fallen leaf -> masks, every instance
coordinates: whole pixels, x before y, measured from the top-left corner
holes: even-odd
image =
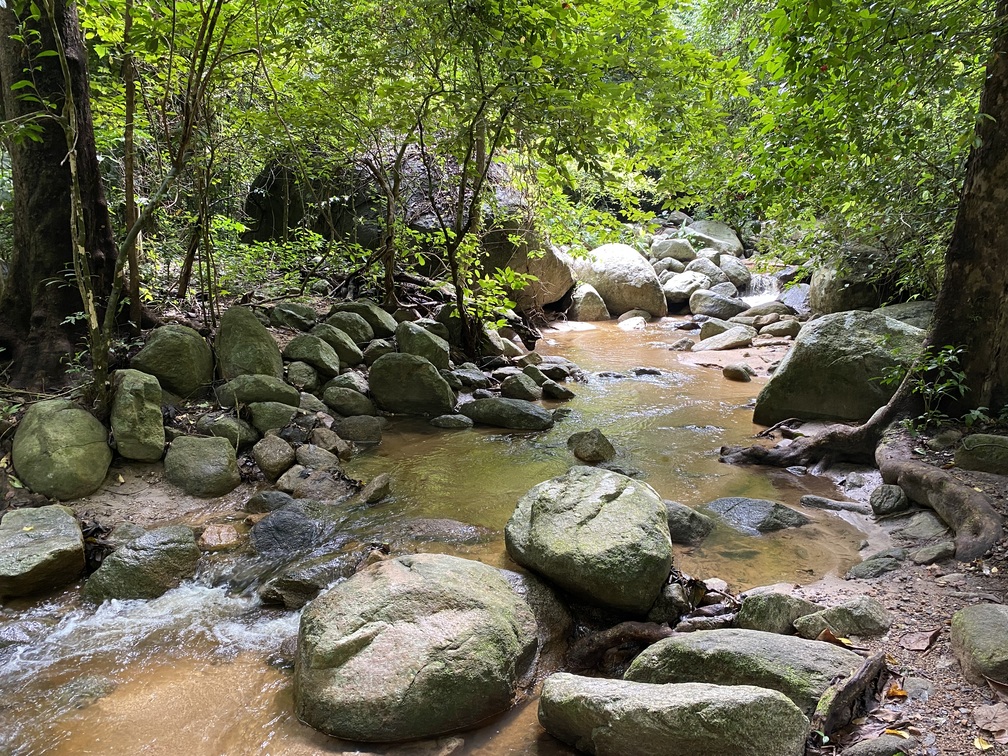
[[[7,469],[10,463],[10,456],[5,454],[0,460],[0,469]]]
[[[830,643],[852,650],[865,650],[865,649],[855,646],[855,644],[847,638],[836,636],[829,628],[825,628],[817,637],[816,640]]]
[[[1008,703],[1008,684],[986,677],[985,677],[990,687],[999,701],[1002,701]]]
[[[124,485],[125,481],[122,475],[118,473],[117,477],[117,481],[119,485]]]
[[[18,478],[12,475],[8,476],[10,484],[13,488],[22,489],[23,485]]]
[[[982,492],[983,492],[983,489],[979,487],[973,487],[975,491]]]
[[[907,731],[901,730],[891,729],[887,729],[883,731],[885,734],[897,736],[906,739],[910,739],[910,735]]]
[[[973,744],[975,748],[981,751],[985,751],[993,749],[993,744],[980,737],[974,738]]]
[[[930,648],[940,635],[940,628],[928,631],[912,632],[905,635],[899,640],[899,645],[905,649],[915,651],[925,651]]]
[[[896,657],[891,654],[887,653],[885,658],[887,665],[891,667],[895,667],[899,666],[900,662]]]
[[[34,526],[24,526],[22,529],[23,532],[29,532],[34,530]]]
[[[907,698],[909,694],[896,683],[892,683],[885,695],[888,698]]]
[[[973,709],[973,716],[976,723],[980,729],[992,732],[996,732],[1004,730],[1008,730],[1008,704],[1000,702],[995,704],[978,706]]]

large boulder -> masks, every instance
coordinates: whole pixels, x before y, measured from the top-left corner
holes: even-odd
[[[770,591],[746,596],[735,620],[735,627],[745,629],[758,630],[792,636],[795,632],[794,622],[801,617],[820,611],[823,607],[799,597],[784,593]]]
[[[509,291],[519,310],[535,312],[541,310],[543,306],[559,301],[569,292],[574,284],[571,259],[568,255],[551,246],[540,246],[530,252],[529,244],[523,243],[516,247],[510,244],[493,246],[484,263],[484,269],[488,270],[508,268],[515,273],[534,277],[521,288]]]
[[[806,419],[831,419],[863,422],[890,399],[896,388],[895,382],[884,386],[879,380],[893,369],[907,368],[919,353],[925,333],[919,329],[872,313],[852,311],[832,314],[807,323],[803,326],[790,351],[757,397],[753,421],[767,426],[791,417]]]
[[[110,423],[117,450],[123,458],[141,461],[156,461],[164,454],[165,432],[161,408],[162,392],[157,379],[149,374],[129,369],[122,369],[114,373],[115,393],[111,410]]]
[[[718,260],[718,266],[724,273],[732,284],[734,284],[738,291],[743,292],[747,290],[751,284],[752,276],[751,272],[744,262],[733,255],[729,254],[722,254]]]
[[[698,220],[680,230],[681,236],[689,240],[696,249],[711,248],[723,253],[727,253],[737,257],[742,256],[744,250],[743,245],[735,231],[725,223],[711,220]]]
[[[750,346],[757,334],[756,329],[743,325],[735,325],[722,332],[703,339],[695,344],[692,351],[713,351],[743,348]]]
[[[311,306],[294,302],[283,302],[276,305],[270,313],[270,322],[272,326],[289,328],[293,330],[308,331],[313,327],[317,320],[317,314]]]
[[[0,598],[24,596],[59,588],[78,578],[85,569],[84,541],[80,526],[72,510],[59,504],[35,508],[15,509],[7,512],[0,523]]]
[[[723,497],[707,503],[707,508],[720,516],[730,525],[740,531],[751,535],[770,532],[792,527],[799,527],[808,523],[809,519],[804,514],[775,501],[742,497]]]
[[[936,303],[932,300],[915,300],[909,302],[899,303],[878,308],[872,311],[876,314],[885,316],[925,330],[929,329]]]
[[[395,333],[395,338],[400,352],[416,355],[426,359],[439,369],[444,370],[449,369],[449,345],[446,339],[436,335],[420,325],[406,321],[399,324]]]
[[[315,368],[322,376],[331,377],[339,374],[340,368],[340,363],[338,355],[332,347],[318,336],[313,334],[301,334],[289,342],[283,350],[283,355],[286,360],[304,362]]]
[[[374,331],[370,324],[360,315],[354,312],[344,311],[337,311],[330,315],[324,323],[343,332],[357,345],[365,345],[370,343],[375,337]]]
[[[549,429],[554,423],[552,414],[541,406],[529,401],[520,399],[490,397],[469,402],[460,406],[459,412],[479,424],[511,429],[539,431]]]
[[[38,402],[29,408],[17,428],[14,438],[12,454],[14,466],[22,482],[33,491],[48,497],[66,500],[88,495],[97,490],[102,483],[112,459],[112,453],[107,442],[107,432],[103,425],[88,412],[63,398]]]
[[[417,355],[398,353],[391,353],[379,357],[370,368],[369,383],[372,396],[379,408],[395,414],[434,416],[451,413],[454,409],[456,397],[449,385],[430,361]]]
[[[749,305],[740,299],[723,295],[708,289],[696,289],[689,297],[689,308],[692,313],[698,315],[705,315],[726,320],[742,313],[749,309]]]
[[[159,327],[151,333],[145,346],[131,359],[131,367],[156,377],[162,388],[184,398],[201,393],[214,379],[214,362],[211,350],[205,339],[195,330],[186,326],[172,324]]]
[[[964,676],[975,685],[986,686],[988,678],[999,681],[1008,680],[1008,606],[987,603],[968,606],[953,614],[950,635],[951,646],[954,654],[960,663]]]
[[[202,438],[183,435],[173,441],[165,457],[164,468],[166,480],[191,495],[201,497],[217,497],[229,492],[239,485],[241,479],[237,467],[235,447],[226,438],[218,437]]]
[[[578,283],[572,294],[572,303],[568,311],[568,319],[574,321],[591,322],[609,320],[611,316],[602,298],[594,287],[586,283]]]
[[[239,375],[248,374],[264,374],[280,379],[283,374],[283,363],[279,348],[273,336],[248,307],[235,306],[228,309],[222,316],[214,345],[218,362],[219,375],[226,380],[231,380]]]
[[[688,262],[696,258],[696,252],[693,246],[688,239],[672,237],[658,237],[653,240],[650,249],[652,256],[656,259],[660,260],[670,258],[682,262]]]
[[[717,265],[713,260],[701,257],[689,262],[686,266],[684,272],[691,272],[698,273],[708,278],[711,283],[711,287],[721,284],[729,283],[730,279]]]
[[[421,738],[472,726],[507,710],[528,681],[533,671],[538,642],[535,616],[526,601],[515,593],[500,571],[481,563],[445,555],[419,554],[373,563],[308,604],[301,618],[294,678],[295,713],[301,720],[330,735],[357,741],[381,742]]]
[[[394,317],[381,308],[378,304],[371,300],[364,299],[353,301],[348,301],[335,304],[332,308],[331,313],[348,312],[356,314],[363,318],[370,326],[376,338],[387,338],[393,335],[398,325]]]
[[[624,244],[606,244],[588,253],[587,257],[575,259],[573,263],[575,274],[580,281],[592,285],[602,297],[610,314],[615,317],[634,309],[645,310],[655,317],[664,317],[668,311],[664,293],[655,271],[644,257],[631,247]]]
[[[673,563],[665,503],[649,486],[615,472],[577,465],[563,475],[537,485],[521,498],[505,529],[505,540],[508,553],[517,562],[539,573],[568,592],[604,606],[645,614],[660,593]]]
[[[363,353],[352,338],[343,330],[328,323],[321,323],[312,328],[311,333],[319,337],[333,348],[339,359],[341,365],[354,366],[361,364],[364,360]]]
[[[785,635],[746,629],[725,629],[687,633],[661,640],[650,646],[637,656],[625,674],[625,679],[648,683],[670,683],[705,682],[726,685],[751,685],[778,691],[785,695],[809,717],[813,714],[820,698],[835,678],[848,676],[862,666],[863,660],[858,654],[837,645]]]
[[[844,263],[840,265],[827,264],[816,269],[811,277],[809,295],[813,315],[821,315],[856,310],[872,310],[879,307],[890,298],[890,293],[877,279],[876,273],[887,264],[884,251],[866,246],[850,246],[843,251]]]
[[[1001,475],[1008,475],[1008,436],[989,434],[971,434],[962,439],[961,446],[956,450],[954,460],[957,467],[969,470],[976,470]]]
[[[693,293],[699,290],[708,290],[712,284],[711,280],[701,272],[695,270],[672,275],[663,285],[663,291],[669,308],[676,308],[684,304],[688,303]]]
[[[622,680],[599,679],[558,673],[546,679],[540,699],[538,720],[548,733],[583,752],[603,756],[623,756],[627,754],[653,754],[663,756],[696,756],[700,754],[742,756],[802,756],[810,722],[786,696],[778,692],[751,686],[729,686],[695,683],[655,685]]]
[[[148,531],[122,545],[104,559],[99,569],[88,578],[84,593],[85,597],[98,603],[108,599],[152,599],[179,585],[182,580],[193,577],[200,554],[191,528],[176,524]]]

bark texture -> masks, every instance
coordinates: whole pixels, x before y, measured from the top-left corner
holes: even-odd
[[[7,145],[11,158],[14,193],[14,240],[8,275],[0,292],[0,344],[8,350],[2,356],[13,360],[9,378],[12,385],[37,388],[61,383],[65,368],[62,359],[73,352],[73,341],[83,332],[63,324],[67,317],[83,309],[73,276],[70,206],[71,179],[63,128],[52,118],[35,120],[42,128],[40,141],[21,139]],[[76,145],[87,234],[86,240],[96,292],[100,296],[110,289],[116,254],[98,164],[93,132],[86,64],[87,55],[76,11],[63,0],[54,0],[55,23],[65,46],[81,135]],[[55,49],[51,24],[44,15],[38,23],[16,15],[21,3],[10,0],[0,8],[0,90],[7,119],[29,119],[40,116],[40,104],[23,99],[29,88],[10,89],[25,77],[24,68],[34,67],[34,90],[59,113],[63,103],[64,79],[57,56],[31,57],[41,51]],[[24,26],[38,30],[41,44],[30,49],[10,36],[22,32]]]

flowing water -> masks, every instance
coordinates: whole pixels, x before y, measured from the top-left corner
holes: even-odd
[[[152,601],[111,601],[98,608],[79,605],[75,588],[44,600],[9,603],[0,615],[0,754],[259,754],[370,753],[565,754],[571,751],[544,735],[535,721],[534,700],[480,730],[419,747],[366,748],[332,740],[295,721],[287,668],[276,663],[281,642],[296,634],[298,615],[262,608],[247,577],[222,578],[226,560],[197,580]],[[691,362],[665,345],[681,336],[670,318],[641,332],[626,333],[612,326],[549,333],[539,352],[569,357],[587,373],[587,382],[571,385],[579,396],[566,405],[571,412],[549,432],[528,434],[493,430],[439,431],[420,421],[392,419],[380,446],[349,463],[348,473],[366,479],[386,470],[395,480],[392,499],[359,514],[360,527],[394,542],[403,532],[420,533],[421,548],[457,554],[508,567],[501,531],[520,496],[537,483],[563,472],[573,461],[565,441],[572,432],[600,427],[619,450],[618,463],[640,475],[663,496],[695,507],[721,495],[772,498],[794,506],[804,492],[836,497],[836,488],[826,479],[720,465],[715,450],[722,445],[745,443],[758,428],[752,424],[750,403],[763,381],[744,384],[724,380],[719,369]],[[806,528],[749,538],[720,525],[699,548],[675,547],[678,568],[697,577],[722,576],[735,591],[773,582],[810,582],[831,571],[841,572],[856,561],[862,533],[834,513],[812,511]],[[438,532],[450,532],[450,544],[435,541]],[[755,349],[746,360],[761,361]]]

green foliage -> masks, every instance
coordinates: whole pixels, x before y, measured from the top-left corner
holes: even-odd
[[[908,422],[910,430],[916,432],[949,420],[948,415],[943,410],[943,403],[950,399],[961,399],[968,391],[965,373],[959,369],[960,357],[965,351],[964,347],[947,345],[940,347],[926,347],[909,369],[910,392],[920,399],[923,408],[922,413]],[[882,385],[898,385],[905,379],[907,371],[900,368],[893,368],[881,380]],[[981,418],[975,411],[963,419],[968,425]]]

